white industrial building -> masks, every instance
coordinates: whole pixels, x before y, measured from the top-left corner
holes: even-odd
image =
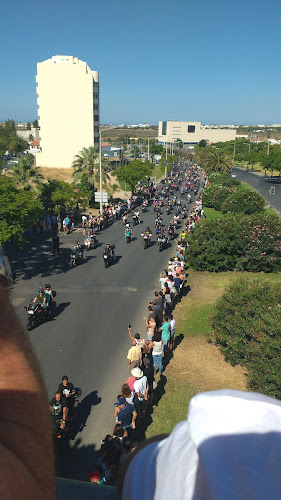
[[[228,129],[207,129],[202,127],[200,122],[165,121],[159,121],[158,132],[158,141],[163,144],[176,142],[179,138],[185,146],[193,146],[197,144],[203,139],[210,143],[230,141],[236,139],[236,130]]]
[[[71,167],[74,158],[84,147],[99,146],[99,73],[91,70],[87,64],[76,57],[57,55],[49,59],[37,64],[37,74],[36,79],[38,96],[37,100],[41,141],[41,151],[36,154],[36,165],[44,167]]]

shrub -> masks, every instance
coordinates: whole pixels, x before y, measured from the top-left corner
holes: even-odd
[[[275,272],[281,269],[281,220],[276,216],[264,214],[254,214],[249,216],[241,215],[236,217],[230,213],[225,216],[215,220],[204,220],[195,226],[194,231],[190,239],[189,256],[189,263],[195,270],[221,271],[237,269],[251,271]]]
[[[221,210],[221,208],[223,204],[234,191],[235,193],[235,188],[233,188],[226,186],[217,186],[217,189],[214,194],[212,199],[213,207],[217,210]]]
[[[213,220],[204,220],[195,226],[194,231],[190,239],[189,256],[189,262],[192,267],[197,270],[220,271],[232,270],[235,267],[237,258],[237,243],[239,232],[239,223],[236,217],[228,215],[219,219]]]
[[[213,205],[213,199],[215,194],[217,190],[220,186],[219,186],[215,184],[211,184],[203,191],[202,200],[203,206],[209,207],[210,208],[214,208]]]
[[[241,185],[241,182],[236,178],[231,177],[230,173],[214,172],[209,175],[208,179],[210,183],[210,184],[214,184],[231,187],[231,186],[235,187]]]
[[[256,192],[243,187],[240,187],[227,198],[224,202],[221,207],[222,212],[225,213],[229,212],[250,214],[263,211],[265,204],[265,200],[261,195]]]
[[[249,389],[262,392],[267,395],[279,399],[281,398],[281,337],[280,333],[281,313],[281,290],[279,284],[270,284],[267,280],[262,282],[256,279],[250,281],[248,277],[244,277],[232,284],[229,289],[216,304],[215,311],[211,319],[213,331],[209,338],[213,342],[219,346],[227,361],[234,365],[240,364],[248,369]]]

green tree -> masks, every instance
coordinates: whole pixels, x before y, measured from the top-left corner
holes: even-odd
[[[40,173],[38,167],[33,167],[34,159],[33,155],[28,153],[27,155],[20,157],[17,164],[15,164],[11,170],[11,176],[16,186],[28,191],[33,188],[37,188],[43,180],[43,176]]]
[[[117,177],[119,181],[123,181],[130,185],[131,191],[134,192],[137,185],[139,181],[146,182],[148,177],[150,177],[153,166],[148,162],[144,162],[136,159],[132,161],[127,165],[122,167],[117,171]]]
[[[225,154],[223,150],[212,146],[208,146],[205,148],[201,148],[196,151],[195,157],[195,161],[202,165],[208,173],[213,172],[231,172],[233,165],[233,161]]]
[[[161,158],[160,166],[161,172],[165,173],[167,167],[167,173],[169,174],[170,172],[173,168],[178,159],[177,156],[173,155],[167,155],[167,159],[166,161],[166,156],[162,155],[162,160]]]
[[[15,123],[14,120],[10,120],[5,121],[4,127],[1,128],[1,135],[5,136],[6,137],[15,137],[17,136]]]
[[[8,147],[9,151],[14,155],[15,155],[20,152],[22,152],[28,149],[28,142],[21,138],[22,137],[15,136],[17,137],[13,137],[9,140]]]
[[[198,146],[200,148],[206,148],[207,146],[207,141],[203,139],[199,141]]]
[[[10,241],[14,241],[19,245],[23,244],[25,240],[23,234],[29,223],[37,222],[43,210],[42,204],[39,199],[35,197],[33,193],[26,191],[17,189],[14,184],[11,178],[3,175],[0,179],[0,244]]]
[[[78,190],[79,200],[79,201],[83,207],[85,209],[88,204],[89,206],[89,203],[93,195],[93,191],[90,186],[87,179],[87,174],[82,174]]]
[[[70,184],[66,182],[53,179],[52,180],[48,180],[48,182],[41,186],[41,198],[44,205],[50,210],[55,212],[59,212],[63,209],[70,211],[74,208],[79,200],[79,191],[74,183]]]
[[[27,130],[31,130],[31,125],[28,121],[27,126]]]
[[[74,170],[73,175],[75,181],[80,180],[83,174],[86,174],[89,185],[93,188],[94,184],[95,178],[99,169],[99,152],[95,147],[91,146],[88,148],[83,148],[78,155],[75,156],[72,166]]]
[[[37,119],[35,120],[34,120],[32,125],[33,125],[34,128],[39,128],[39,124]]]

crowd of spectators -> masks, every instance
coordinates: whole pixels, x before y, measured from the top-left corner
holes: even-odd
[[[88,481],[104,484],[115,485],[120,467],[124,464],[130,453],[134,451],[138,445],[136,437],[136,430],[146,418],[146,413],[153,404],[154,391],[175,349],[175,320],[173,316],[173,309],[181,299],[186,282],[185,261],[188,245],[188,234],[192,231],[194,226],[204,215],[201,198],[194,203],[190,214],[184,222],[184,228],[179,235],[175,251],[171,256],[166,269],[160,273],[159,282],[159,291],[155,291],[154,295],[147,308],[147,314],[144,318],[146,331],[146,335],[132,332],[131,324],[127,327],[130,341],[130,346],[127,354],[128,372],[128,377],[124,382],[114,404],[113,416],[115,424],[112,434],[108,434],[103,441],[99,452],[95,470],[87,474]]]

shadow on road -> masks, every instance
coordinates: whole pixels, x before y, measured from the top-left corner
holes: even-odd
[[[74,424],[69,435],[69,439],[74,440],[77,434],[83,430],[86,425],[87,420],[91,412],[93,406],[98,405],[101,401],[101,396],[99,398],[96,390],[89,394],[77,405],[76,410],[76,416]]]
[[[11,244],[7,245],[7,254],[9,258],[13,272],[15,283],[16,283],[21,279],[26,280],[34,278],[35,276],[44,277],[50,276],[52,274],[66,273],[70,267],[69,263],[70,261],[71,248],[60,247],[60,255],[53,256],[53,248],[51,239],[45,239],[37,237],[25,245],[22,249],[18,249]]]
[[[70,302],[67,302],[63,303],[59,303],[55,309],[54,310],[52,314],[52,319],[54,319],[60,315],[70,304]]]

